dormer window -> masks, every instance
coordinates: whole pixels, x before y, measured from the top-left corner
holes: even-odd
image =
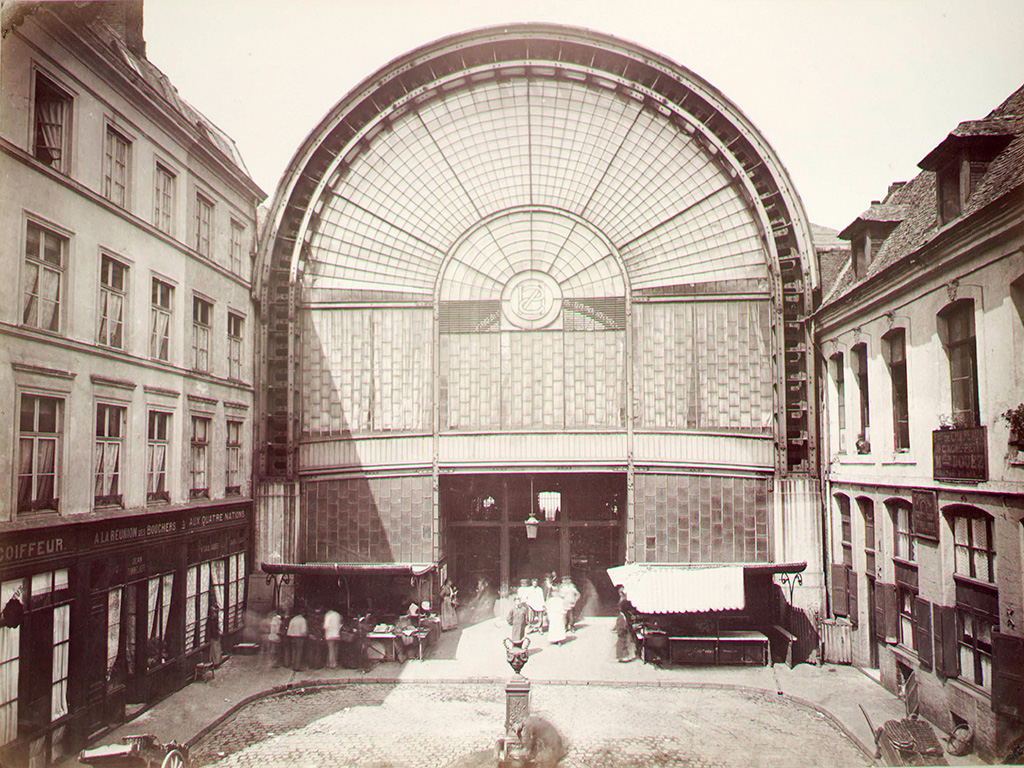
[[[945,224],[959,217],[962,211],[962,206],[960,186],[960,169],[958,163],[952,163],[947,165],[937,173],[936,182],[938,213],[940,224]]]

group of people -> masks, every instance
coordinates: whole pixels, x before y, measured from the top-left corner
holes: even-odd
[[[312,609],[308,618],[300,605],[285,615],[275,610],[269,615],[264,652],[273,667],[286,666],[298,671],[305,669],[308,662],[313,669],[325,666],[333,669],[339,667],[343,630],[343,616],[333,608],[326,610]],[[346,640],[351,643],[354,639],[354,633],[346,631]]]
[[[575,631],[580,597],[580,593],[570,577],[565,575],[560,581],[554,572],[546,575],[542,581],[522,579],[514,593],[510,593],[507,587],[503,585],[495,605],[495,618],[503,617],[512,627],[512,640],[518,642],[529,632],[545,632],[549,643],[557,645],[567,641],[569,632]]]

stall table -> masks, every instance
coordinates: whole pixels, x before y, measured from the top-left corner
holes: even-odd
[[[669,661],[674,663],[695,664],[703,664],[768,665],[770,660],[769,639],[763,632],[738,630],[730,631],[722,630],[717,635],[695,636],[668,636]]]

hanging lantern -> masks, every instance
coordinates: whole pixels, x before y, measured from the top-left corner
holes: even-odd
[[[531,509],[530,515],[525,522],[526,528],[527,538],[532,540],[537,538],[539,526],[539,521],[535,516]]]

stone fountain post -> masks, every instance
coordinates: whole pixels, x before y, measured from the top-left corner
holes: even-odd
[[[528,765],[528,756],[520,738],[520,730],[530,714],[530,681],[521,674],[522,670],[529,658],[529,637],[524,637],[517,642],[507,637],[504,641],[507,659],[515,674],[506,684],[506,705],[505,736],[498,739],[496,751],[497,765],[501,768],[517,768]]]

